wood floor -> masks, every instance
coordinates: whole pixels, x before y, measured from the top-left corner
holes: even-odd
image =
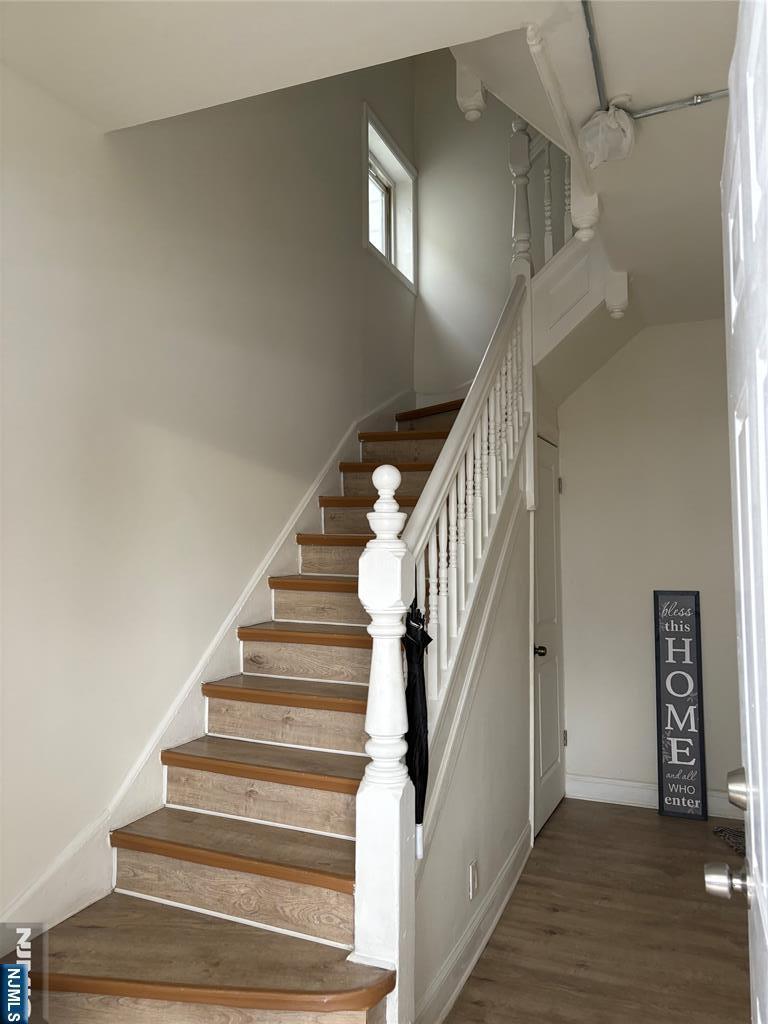
[[[563,802],[540,834],[521,879],[490,940],[448,1019],[448,1024],[583,1024],[749,1024],[746,907],[744,900],[720,901],[704,895],[703,863],[714,859],[738,865],[740,860],[712,831],[717,821],[699,823],[660,817],[652,811],[572,800]]]

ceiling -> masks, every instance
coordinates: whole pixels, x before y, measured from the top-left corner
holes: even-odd
[[[364,3],[335,0],[241,2],[237,0],[201,0],[197,2],[112,0],[105,2],[28,2],[13,0],[0,4],[2,20],[2,59],[12,68],[74,106],[96,124],[108,130],[150,121],[433,50],[518,27],[520,12],[517,3],[473,0],[373,0]]]
[[[636,141],[633,153],[624,161],[602,164],[593,172],[601,207],[600,230],[613,267],[630,273],[630,300],[644,323],[669,323],[721,317],[723,301],[719,188],[727,114],[727,100],[635,121]],[[738,4],[705,0],[593,0],[593,12],[608,97],[630,94],[630,109],[638,109],[726,87],[735,34]],[[494,38],[475,41],[455,48],[456,56],[475,70],[493,93],[555,141],[561,140],[541,102],[541,86],[530,63],[521,54],[522,31],[511,31]],[[541,5],[549,9],[542,25],[552,61],[560,79],[570,119],[578,128],[597,106],[594,77],[585,46],[583,19],[572,3]]]
[[[2,2],[2,60],[109,131],[448,46],[479,72],[492,92],[556,142],[559,135],[527,49],[521,24],[540,23],[561,82],[572,121],[579,126],[597,104],[580,3],[575,0],[404,0],[313,0],[244,2],[240,0],[67,2]],[[630,273],[630,297],[646,324],[718,317],[723,309],[719,201],[719,183],[728,103],[721,101],[636,122],[638,141],[629,160],[602,165],[594,172],[602,210],[600,227],[613,267]],[[713,0],[594,0],[593,11],[609,97],[629,92],[634,109],[726,86],[738,4]]]

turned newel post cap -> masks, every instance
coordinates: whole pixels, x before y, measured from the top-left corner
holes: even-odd
[[[380,496],[374,505],[375,512],[395,512],[400,508],[394,498],[395,493],[400,484],[402,479],[400,471],[393,465],[381,465],[372,473],[372,483]]]

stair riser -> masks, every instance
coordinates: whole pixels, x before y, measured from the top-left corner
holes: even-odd
[[[231,737],[260,740],[360,753],[365,751],[364,715],[335,711],[319,710],[223,699],[208,699],[208,732]]]
[[[357,576],[359,559],[364,549],[362,546],[303,545],[301,545],[301,573]]]
[[[379,461],[400,463],[411,462],[435,462],[445,442],[443,439],[431,439],[414,441],[407,440],[399,441],[366,441],[361,444],[362,454],[360,458],[364,461]]]
[[[373,507],[356,509],[327,508],[323,509],[323,532],[327,534],[367,534],[372,536],[372,532],[366,515]],[[409,515],[412,510],[410,507],[406,508],[401,507],[401,511]]]
[[[131,893],[158,898],[200,909],[289,930],[299,934],[351,945],[353,933],[353,895],[316,886],[196,863],[139,851],[119,849],[117,853],[117,888]]]
[[[458,414],[458,411],[441,413],[413,420],[398,422],[397,427],[398,431],[408,431],[449,430],[452,426]]]
[[[324,679],[367,684],[370,672],[371,650],[366,649],[295,643],[276,643],[264,641],[243,641],[243,671],[248,674],[261,674],[294,678]]]
[[[314,830],[353,837],[355,833],[355,796],[346,794],[262,781],[191,769],[169,766],[167,770],[167,803]]]
[[[350,471],[343,473],[344,496],[376,496],[377,494],[371,480],[371,472]],[[402,481],[399,489],[404,493],[410,495],[416,495],[420,494],[429,476],[429,471],[403,471],[402,476]]]
[[[367,625],[371,619],[364,611],[356,593],[349,593],[285,590],[274,590],[274,618],[283,621],[319,622]]]
[[[385,1024],[384,1001],[368,1011],[304,1012],[288,1012],[276,1010],[244,1009],[220,1006],[73,993],[51,992],[49,996],[49,1020],[58,1024],[214,1024],[311,1024]]]

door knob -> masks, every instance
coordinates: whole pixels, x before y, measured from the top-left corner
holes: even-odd
[[[735,875],[730,866],[724,863],[707,863],[704,868],[705,888],[708,894],[719,898],[730,899],[733,893],[748,894],[748,877],[746,868]]]
[[[533,651],[535,656],[544,657],[547,655],[548,651],[547,647],[542,645],[534,645]]]
[[[748,790],[745,769],[741,767],[727,773],[727,790],[729,802],[735,806],[743,810],[747,810],[748,806]]]

